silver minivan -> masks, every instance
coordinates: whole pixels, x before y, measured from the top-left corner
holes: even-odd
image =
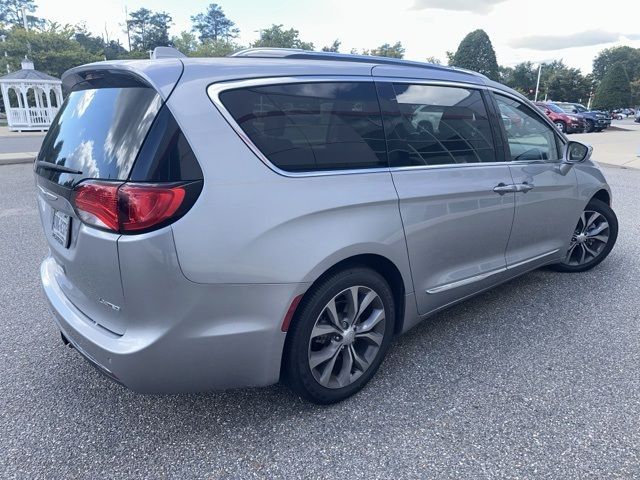
[[[216,59],[172,58],[94,63],[72,69],[62,77],[67,98],[47,135],[35,164],[39,209],[50,253],[41,266],[42,284],[63,339],[107,376],[139,392],[181,392],[268,385],[282,380],[313,403],[334,403],[360,390],[375,374],[393,339],[437,311],[533,269],[548,266],[565,273],[592,269],[608,255],[616,240],[618,227],[609,188],[587,145],[569,141],[534,106],[517,92],[470,71],[385,58],[260,48]]]

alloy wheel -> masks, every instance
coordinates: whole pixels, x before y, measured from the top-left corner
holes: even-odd
[[[579,220],[571,240],[568,251],[563,263],[566,265],[575,266],[583,265],[592,261],[598,257],[606,247],[609,240],[609,224],[606,219],[601,213],[591,210],[585,210],[582,214]]]
[[[381,298],[373,289],[363,286],[352,286],[335,295],[325,306],[316,321],[312,330],[308,350],[308,360],[310,369],[316,381],[324,387],[334,389],[346,387],[358,379],[370,366],[378,354],[383,343],[385,328],[385,309]]]

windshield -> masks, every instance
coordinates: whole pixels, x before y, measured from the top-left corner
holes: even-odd
[[[568,113],[573,113],[577,110],[575,106],[571,104],[558,104],[556,105],[565,112]]]
[[[89,89],[71,92],[64,102],[58,115],[45,138],[37,160],[62,166],[83,173],[70,173],[42,167],[37,167],[37,173],[45,178],[64,186],[71,186],[84,178],[117,179],[127,179],[141,145],[162,103],[158,94],[152,88],[138,87]]]
[[[548,103],[550,104],[546,104],[546,107],[553,112],[558,113],[565,113],[561,108],[554,104]]]

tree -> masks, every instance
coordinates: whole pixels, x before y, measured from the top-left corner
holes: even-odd
[[[591,83],[589,79],[581,74],[580,70],[572,68],[565,68],[554,73],[546,86],[548,97],[557,101],[580,102],[586,103],[591,90]]]
[[[322,51],[327,52],[339,52],[339,50],[341,43],[337,38],[330,46],[326,46],[322,47]]]
[[[86,50],[94,54],[104,55],[105,51],[105,43],[102,37],[97,36],[93,36],[86,28],[85,24],[81,24],[74,26],[75,33],[74,37],[77,42]]]
[[[631,82],[630,86],[631,90],[632,99],[631,99],[633,107],[634,106],[636,106],[640,105],[640,78]]]
[[[233,38],[236,38],[239,34],[239,29],[234,28],[235,23],[226,17],[221,7],[217,3],[213,3],[208,6],[206,13],[201,13],[191,17],[192,22],[194,22],[193,30],[198,32],[200,41],[203,42],[210,40],[216,41],[223,39],[228,41]]]
[[[27,42],[31,48],[30,58],[34,63],[36,68],[59,78],[65,70],[79,65],[96,61],[103,60],[102,56],[86,50],[75,38],[75,30],[68,25],[63,27],[54,24],[50,24],[44,31],[27,31],[19,27],[13,27],[10,31],[6,41],[2,46],[7,52],[10,65],[14,69],[19,69],[21,61],[27,53]]]
[[[386,43],[377,48],[370,50],[364,50],[362,54],[367,55],[385,57],[399,58],[401,59],[404,57],[405,49],[400,42],[396,42],[393,46],[388,43]]]
[[[197,46],[196,49],[191,52],[190,56],[199,57],[220,57],[227,56],[242,48],[242,47],[233,42],[221,39],[216,40],[209,40]]]
[[[131,44],[132,50],[136,50],[144,52],[153,49],[158,46],[165,46],[169,44],[169,36],[168,31],[169,27],[172,22],[172,17],[165,12],[154,12],[145,8],[140,8],[130,14],[127,21],[127,25],[131,33]]]
[[[608,68],[596,91],[593,106],[597,109],[610,110],[618,108],[627,107],[631,104],[631,90],[629,78],[623,63],[619,62]]]
[[[278,25],[274,24],[270,27],[260,31],[260,38],[250,46],[255,47],[265,47],[288,48],[297,48],[305,50],[313,50],[314,46],[313,43],[300,40],[299,35],[299,31],[292,28],[288,30],[283,30],[283,24]]]
[[[35,0],[0,0],[0,24],[4,23],[10,26],[23,26],[23,17],[22,8],[24,7],[26,12],[34,13],[36,9]],[[26,14],[28,27],[42,28],[44,25],[44,20],[32,15]]]
[[[499,66],[499,82],[512,88],[513,88],[513,78],[514,68],[506,66]]]
[[[537,82],[538,66],[534,65],[530,62],[523,62],[516,65],[513,70],[512,81],[512,88],[513,88],[530,97],[528,98],[533,98],[531,92],[535,92]]]
[[[434,56],[428,56],[430,57],[426,57],[425,61],[428,63],[429,63],[436,65],[441,65],[441,63],[442,63],[440,59]]]
[[[475,71],[485,75],[493,80],[499,80],[499,67],[496,59],[496,55],[489,37],[484,30],[479,29],[470,33],[463,39],[449,64],[455,66]]]
[[[186,55],[188,55],[196,49],[199,45],[197,41],[196,36],[192,33],[187,31],[183,31],[177,36],[172,36],[171,41],[172,46],[178,50]]]
[[[640,78],[640,48],[634,48],[627,46],[619,46],[606,49],[600,52],[593,61],[593,75],[598,82],[603,80],[608,69],[618,62],[622,63],[630,79],[633,80]]]
[[[108,60],[116,59],[127,58],[129,53],[118,41],[113,40],[109,40],[109,41],[105,43],[104,50],[104,57]]]

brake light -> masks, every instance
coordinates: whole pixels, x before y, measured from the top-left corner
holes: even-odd
[[[76,189],[73,196],[75,207],[79,217],[84,223],[101,228],[116,231],[119,229],[118,220],[118,189],[121,183],[109,183],[87,182],[79,185]]]
[[[119,190],[120,212],[120,225],[122,231],[138,231],[147,229],[165,221],[173,216],[181,205],[185,197],[185,189],[181,186],[168,187],[150,186],[142,186],[130,184],[124,184]]]
[[[76,186],[73,197],[73,202],[78,216],[84,223],[98,228],[121,233],[142,233],[165,225],[183,215],[195,201],[201,187],[201,182],[197,182],[178,184],[158,184],[87,181]]]

